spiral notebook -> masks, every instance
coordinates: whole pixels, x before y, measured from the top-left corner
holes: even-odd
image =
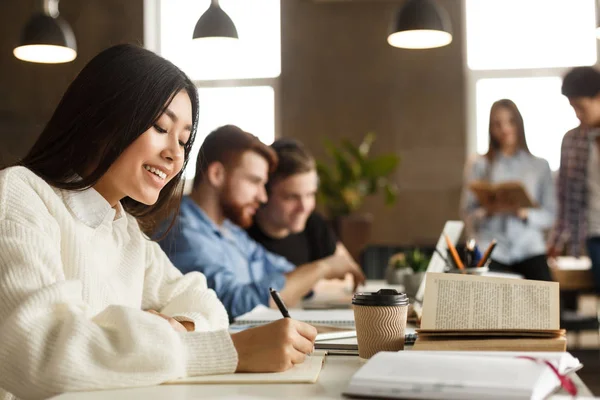
[[[343,310],[338,309],[324,310],[313,310],[291,309],[289,311],[291,318],[311,324],[316,325],[321,325],[348,328],[355,328],[353,309]],[[277,310],[271,309],[264,306],[258,306],[253,310],[237,318],[232,325],[260,325],[272,322],[282,318],[281,312]]]

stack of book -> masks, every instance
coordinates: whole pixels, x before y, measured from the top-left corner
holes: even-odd
[[[414,347],[415,350],[529,351],[538,351],[553,352],[566,350],[566,332],[560,329],[559,314],[559,283],[482,276],[432,273],[427,275],[421,324]]]

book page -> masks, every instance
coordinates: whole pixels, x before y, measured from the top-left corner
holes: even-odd
[[[524,186],[518,182],[504,182],[496,185],[496,201],[501,205],[510,208],[522,208],[537,207],[536,202],[531,197]]]
[[[459,274],[427,273],[421,329],[448,330],[495,330],[502,329],[525,330],[559,330],[559,284],[555,282],[548,282]]]
[[[493,187],[488,182],[484,181],[474,181],[469,184],[469,189],[472,191],[480,205],[486,209],[490,209],[494,205],[495,201],[495,191]]]

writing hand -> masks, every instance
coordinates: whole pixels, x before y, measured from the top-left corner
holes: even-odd
[[[272,323],[242,331],[231,336],[234,345],[238,353],[238,361],[237,372],[279,372],[284,371],[304,361],[306,355],[312,353],[317,332],[316,328],[308,324],[288,318],[282,318]]]

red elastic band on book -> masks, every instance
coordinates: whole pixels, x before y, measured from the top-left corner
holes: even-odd
[[[559,380],[561,387],[569,394],[573,396],[577,395],[578,390],[576,386],[569,376],[561,374],[555,366],[549,361],[544,359],[540,359],[528,356],[520,356],[516,358],[528,359],[537,363],[542,363],[547,365],[554,373]]]

